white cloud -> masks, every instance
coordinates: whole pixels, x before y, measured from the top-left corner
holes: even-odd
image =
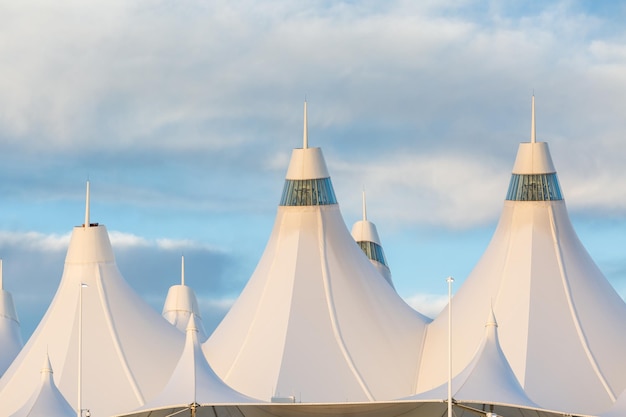
[[[147,248],[151,247],[156,249],[168,251],[201,250],[215,252],[222,252],[223,250],[217,247],[201,242],[195,241],[191,239],[182,239],[162,238],[150,239],[130,233],[115,231],[110,231],[109,234],[112,246],[122,249],[131,248]]]
[[[335,170],[340,172],[340,177],[335,183],[342,181],[347,184],[363,184],[369,196],[368,205],[377,218],[385,219],[387,223],[438,225],[454,228],[483,223],[493,219],[500,211],[508,183],[507,168],[498,167],[487,160],[481,160],[453,154],[430,154],[405,152],[386,156],[383,160],[375,160],[368,163],[355,164],[350,162],[335,163]],[[344,205],[354,210],[360,206],[360,200],[344,201]],[[355,189],[350,193],[344,186],[343,195],[356,195]]]
[[[417,293],[405,299],[405,300],[409,305],[422,314],[434,319],[443,309],[447,305],[448,301],[447,295],[441,295],[421,293]]]
[[[0,246],[5,248],[12,247],[20,247],[24,249],[37,251],[50,252],[58,252],[66,250],[70,239],[70,234],[59,235],[57,234],[46,234],[33,231],[25,232],[5,231],[0,229]]]
[[[4,205],[12,204],[12,216],[0,218],[0,229],[13,230],[15,224],[31,224],[20,215],[26,205],[41,207],[41,217],[56,223],[63,204],[51,208],[52,202],[71,196],[69,179],[84,178],[87,172],[102,177],[101,212],[134,233],[111,231],[111,241],[131,268],[141,260],[151,265],[155,251],[207,251],[221,259],[210,259],[211,265],[230,265],[230,252],[201,241],[203,232],[251,254],[267,240],[259,224],[270,224],[282,184],[276,174],[287,169],[289,148],[301,146],[302,98],[308,96],[310,145],[323,147],[342,209],[360,218],[360,190],[365,185],[372,217],[398,228],[415,225],[461,229],[496,221],[505,195],[517,144],[528,139],[530,93],[537,92],[537,137],[549,141],[570,210],[626,214],[625,143],[626,73],[623,16],[595,17],[575,2],[559,1],[530,5],[524,2],[432,1],[340,1],[234,0],[171,2],[159,0],[106,1],[49,3],[39,0],[0,3],[0,108],[0,141],[3,145]],[[1,232],[0,244],[62,254],[69,240],[69,234]],[[137,285],[144,290],[161,270],[135,268]],[[223,272],[212,288],[224,292],[232,272]],[[178,259],[174,259],[168,276],[178,276]]]
[[[169,250],[179,250],[181,251],[187,249],[198,249],[215,252],[224,252],[223,250],[217,247],[199,242],[189,239],[177,239],[161,238],[156,240],[157,245],[160,249]]]

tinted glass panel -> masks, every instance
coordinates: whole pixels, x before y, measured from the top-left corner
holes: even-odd
[[[381,246],[373,242],[365,241],[358,242],[358,244],[369,259],[377,261],[383,265],[388,266],[383,250]]]
[[[538,174],[526,175],[514,174],[512,175],[506,199],[514,201],[539,201],[562,200],[562,196],[556,173],[549,174]]]
[[[336,198],[334,192],[330,178],[324,178],[320,179],[300,180],[292,180],[286,179],[280,204],[282,206],[311,206],[337,204]]]

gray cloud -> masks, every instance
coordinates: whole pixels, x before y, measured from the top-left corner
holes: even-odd
[[[156,310],[160,313],[169,287],[181,283],[181,255],[185,255],[185,283],[194,289],[202,306],[205,324],[208,330],[212,329],[223,316],[230,302],[241,290],[247,278],[241,266],[237,265],[233,256],[220,249],[192,240],[177,241],[170,239],[160,239],[152,240],[130,234],[111,231],[110,237],[120,271],[131,286]],[[4,288],[13,294],[25,337],[30,334],[44,314],[58,287],[62,274],[65,255],[69,241],[69,234],[61,236],[35,233],[0,232],[0,250],[3,255]]]

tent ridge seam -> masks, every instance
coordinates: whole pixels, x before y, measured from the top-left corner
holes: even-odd
[[[554,247],[562,283],[570,312],[572,316],[575,328],[582,346],[588,358],[593,369],[612,402],[616,402],[616,396],[603,374],[591,350],[586,336],[582,328],[578,314],[572,298],[571,290],[568,282],[564,263],[562,257],[562,252],[557,239],[558,230],[554,216],[554,208],[551,203],[548,207],[549,216]]]
[[[100,266],[99,263],[96,267],[97,280],[96,280],[100,295],[101,295],[101,301],[104,307],[103,309],[106,322],[112,336],[112,340],[124,371],[136,397],[141,406],[145,404],[145,400],[139,388],[136,380],[130,368],[126,357],[119,342],[119,336],[114,325],[111,313],[107,294],[103,284]]]
[[[224,375],[223,380],[225,381],[230,377],[240,358],[245,348],[249,343],[251,331],[256,323],[259,315],[258,313],[262,304],[262,300],[265,298],[270,279],[266,279],[261,295],[255,309],[255,313],[250,324],[247,329],[245,337],[239,348],[236,356],[233,360],[227,371]],[[274,256],[272,262],[269,268],[269,271],[273,271],[276,261]],[[284,216],[281,216],[281,220],[280,229],[282,229],[284,221]],[[277,387],[277,379],[273,388],[274,393]],[[281,243],[280,239],[276,242],[277,248]],[[256,269],[252,275],[253,277],[256,272]],[[279,249],[275,249],[276,252]]]
[[[375,400],[370,390],[356,366],[346,346],[337,320],[336,311],[333,300],[332,290],[328,275],[328,265],[325,241],[325,233],[324,220],[322,214],[323,210],[321,208],[317,211],[318,221],[319,243],[320,257],[322,261],[322,278],[331,325],[335,338],[342,353],[349,367],[370,402]]]

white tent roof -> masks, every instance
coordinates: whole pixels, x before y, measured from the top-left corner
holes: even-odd
[[[46,355],[44,365],[41,371],[41,381],[28,400],[18,411],[11,415],[11,417],[73,417],[77,414],[55,385],[52,368],[48,356]]]
[[[361,247],[372,264],[392,287],[394,287],[392,280],[391,272],[386,260],[379,235],[375,224],[368,220],[366,207],[365,192],[363,192],[363,218],[355,223],[352,228],[351,233],[354,239]]]
[[[600,417],[622,417],[626,416],[626,388],[620,395],[614,404],[606,411],[600,414]]]
[[[472,360],[474,351],[481,341],[483,320],[491,304],[500,324],[500,341],[503,351],[517,378],[530,398],[543,407],[592,414],[606,410],[626,385],[626,361],[622,360],[626,347],[626,332],[616,330],[626,328],[626,306],[599,270],[579,240],[571,224],[564,201],[561,196],[547,144],[533,141],[521,145],[504,209],[491,242],[480,260],[454,298],[452,305],[453,353],[453,373],[458,373]],[[429,327],[420,372],[418,392],[429,389],[445,381],[446,352],[440,347],[446,344],[448,312],[447,307]]]
[[[156,409],[175,406],[184,406],[192,404],[230,404],[255,403],[259,402],[237,392],[226,385],[214,372],[203,355],[198,338],[198,331],[193,314],[187,325],[185,347],[177,365],[163,391],[137,411]]]
[[[217,374],[232,387],[252,397],[267,400],[273,397],[286,397],[305,402],[358,401],[395,398],[409,395],[414,391],[417,367],[427,319],[410,308],[380,276],[356,244],[347,229],[335,199],[327,169],[320,148],[309,148],[305,125],[304,147],[293,151],[281,203],[269,241],[256,269],[242,293],[222,322],[202,347]]]
[[[498,338],[497,323],[495,317],[491,311],[485,327],[483,340],[470,363],[452,379],[452,397],[458,402],[469,404],[470,403],[487,405],[496,404],[533,409],[539,409],[539,406],[529,399],[514,374],[500,346]],[[432,390],[409,398],[416,400],[447,400],[447,382]]]
[[[87,208],[85,225],[74,228],[67,253],[63,275],[56,294],[44,317],[30,339],[0,381],[0,415],[8,415],[23,405],[34,386],[41,359],[47,351],[55,366],[58,387],[74,408],[90,409],[93,415],[102,416],[136,408],[159,392],[166,383],[183,347],[184,336],[141,299],[131,288],[121,275],[116,264],[106,228],[102,225],[90,223]],[[83,403],[78,407],[79,397]]]
[[[3,281],[2,260],[0,258],[0,377],[6,371],[21,349],[23,345],[18,318],[11,293],[3,289]]]
[[[202,341],[206,340],[208,336],[203,324],[200,311],[196,297],[193,289],[185,285],[184,262],[184,255],[181,262],[181,284],[170,287],[165,301],[162,313],[163,317],[181,331],[185,332],[191,316],[194,316],[198,333],[198,338]]]

